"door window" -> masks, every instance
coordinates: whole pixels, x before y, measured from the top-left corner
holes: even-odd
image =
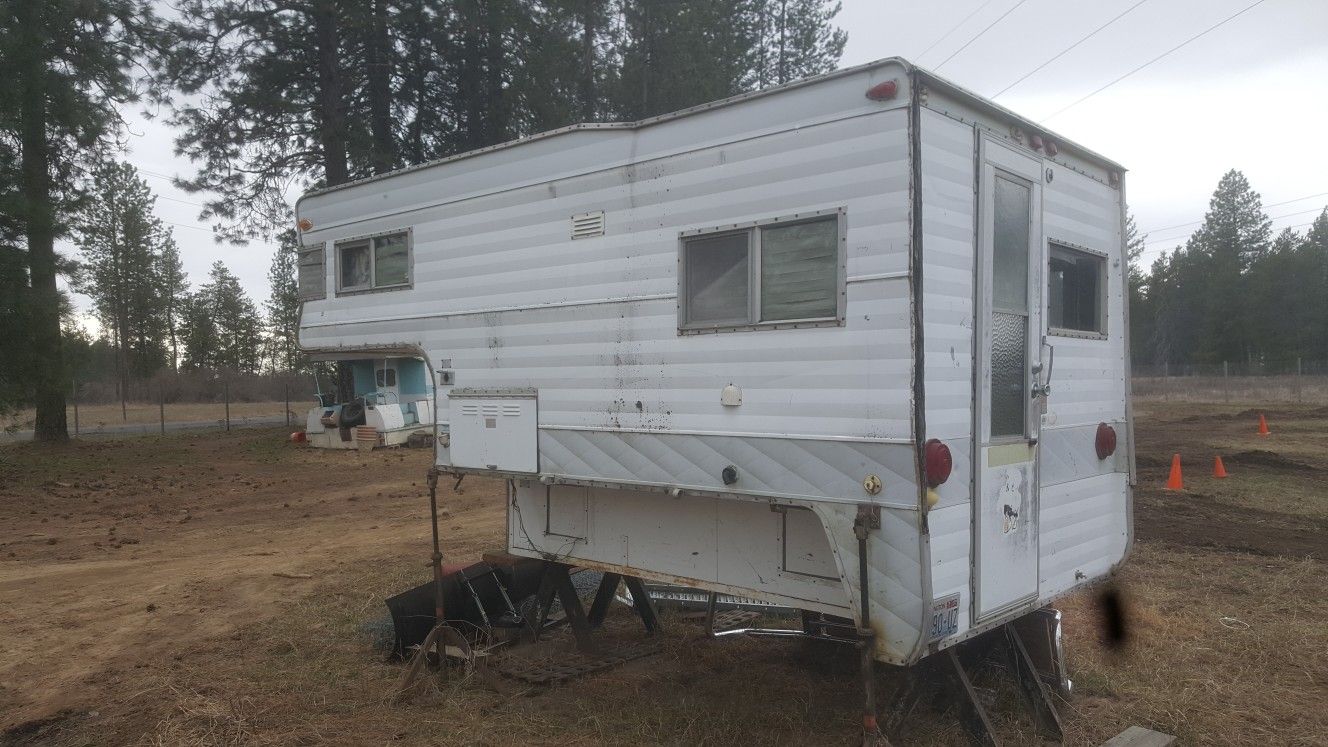
[[[1027,382],[1028,300],[1031,190],[1030,185],[998,173],[994,180],[992,258],[993,262],[990,424],[992,438],[1026,435],[1028,395]]]

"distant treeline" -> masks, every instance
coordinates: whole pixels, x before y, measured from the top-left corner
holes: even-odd
[[[1328,208],[1324,208],[1303,233],[1287,228],[1274,236],[1260,197],[1241,172],[1233,170],[1222,177],[1212,197],[1202,225],[1182,244],[1158,257],[1146,272],[1137,262],[1146,237],[1131,236],[1131,285],[1130,308],[1132,361],[1152,369],[1181,364],[1208,364],[1219,373],[1224,362],[1243,371],[1296,372],[1298,361],[1328,361]]]

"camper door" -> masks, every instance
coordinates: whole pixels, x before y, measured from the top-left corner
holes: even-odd
[[[375,363],[375,381],[376,391],[383,396],[384,404],[396,404],[400,402],[400,388],[398,380],[398,371],[395,361],[382,361]]]
[[[975,423],[974,578],[975,619],[982,620],[1035,602],[1038,590],[1038,442],[1043,393],[1039,385],[1041,336],[1041,161],[1032,154],[984,136],[980,140],[978,302],[975,322],[978,368]]]

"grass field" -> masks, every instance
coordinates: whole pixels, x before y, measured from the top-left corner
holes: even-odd
[[[385,699],[401,669],[374,646],[385,597],[428,579],[429,531],[424,476],[430,459],[427,451],[324,452],[288,444],[281,429],[84,441],[57,448],[17,443],[0,455],[0,744],[748,744],[842,744],[858,742],[856,665],[847,651],[773,640],[704,639],[697,624],[666,618],[664,653],[551,689],[524,689],[483,677],[438,679],[408,705],[390,706]],[[1122,651],[1107,651],[1099,639],[1092,593],[1070,597],[1063,606],[1073,695],[1061,705],[1069,745],[1096,745],[1134,723],[1177,735],[1186,744],[1322,744],[1328,734],[1328,486],[1328,408],[1279,404],[1266,410],[1273,436],[1255,436],[1257,412],[1246,405],[1203,405],[1147,399],[1137,403],[1136,546],[1116,583],[1127,599],[1133,641]],[[440,488],[447,559],[462,560],[503,544],[502,484],[468,478],[460,494]],[[914,719],[905,744],[961,744],[953,713],[923,708]],[[1032,738],[1011,693],[996,692],[997,725],[1011,744]],[[1187,489],[1177,494],[1161,491],[1173,452],[1185,461]],[[1210,477],[1212,457],[1221,454],[1232,476],[1224,481]],[[884,693],[899,681],[887,671]]]

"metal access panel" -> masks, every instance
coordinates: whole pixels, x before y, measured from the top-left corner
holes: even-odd
[[[533,473],[538,472],[537,420],[537,392],[532,389],[454,389],[449,393],[451,418],[450,423],[452,465],[459,467]]]

